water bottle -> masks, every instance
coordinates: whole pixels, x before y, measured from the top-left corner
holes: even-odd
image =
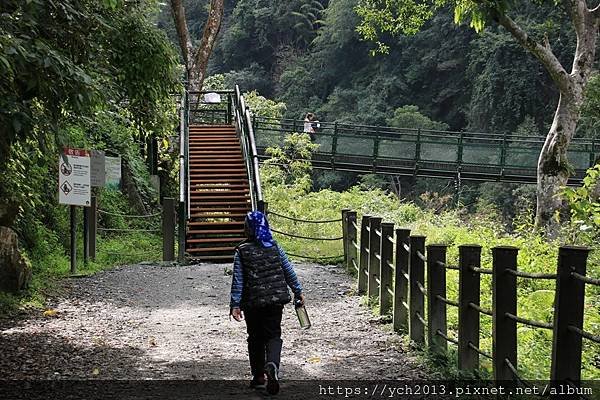
[[[300,299],[296,299],[295,302],[295,308],[300,325],[302,329],[309,329],[311,326],[310,320],[305,307]]]

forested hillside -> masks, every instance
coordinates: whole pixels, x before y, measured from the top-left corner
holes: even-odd
[[[446,9],[434,17],[419,34],[393,39],[389,37],[390,50],[388,55],[370,55],[375,45],[362,40],[355,29],[361,20],[354,10],[359,0],[294,0],[290,1],[258,0],[227,2],[223,28],[210,67],[210,73],[225,73],[228,85],[238,82],[244,90],[258,90],[262,95],[282,101],[287,105],[286,118],[301,118],[307,111],[315,112],[321,120],[383,125],[394,124],[394,110],[412,104],[432,120],[446,123],[450,129],[493,132],[519,132],[534,135],[546,135],[559,96],[542,65],[516,43],[504,29],[491,26],[479,35],[467,26],[456,26],[451,9]],[[552,5],[542,8],[523,1],[522,23],[537,35],[548,34],[554,50],[562,60],[567,60],[575,45],[574,33],[568,27],[568,16]],[[580,128],[581,134],[595,135],[598,108],[584,113]],[[192,20],[203,21],[203,2],[188,2],[187,6]],[[169,9],[165,6],[159,23],[175,38]],[[598,81],[594,79],[591,90],[597,92]],[[197,23],[192,29],[200,29],[202,25]]]

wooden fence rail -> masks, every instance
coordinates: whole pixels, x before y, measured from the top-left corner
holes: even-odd
[[[492,269],[481,268],[482,247],[478,245],[459,245],[459,263],[455,266],[447,264],[447,246],[443,244],[426,244],[426,237],[411,235],[409,229],[395,229],[393,223],[383,222],[381,217],[365,215],[358,221],[356,211],[345,209],[342,214],[345,257],[347,270],[357,275],[358,292],[366,295],[379,306],[380,315],[392,314],[393,330],[407,333],[414,343],[436,353],[446,354],[449,342],[457,347],[458,369],[468,371],[478,370],[480,357],[491,359],[494,380],[522,380],[517,374],[517,326],[521,324],[553,331],[553,340],[550,379],[577,385],[581,382],[582,339],[600,343],[600,336],[583,330],[585,284],[600,286],[600,280],[586,276],[587,259],[590,249],[585,247],[565,246],[559,248],[556,274],[538,274],[519,271],[517,262],[518,248],[501,245],[492,249]],[[553,323],[531,320],[517,316],[517,279],[550,279],[556,281]],[[481,313],[492,319],[492,353],[488,354],[479,348]],[[490,275],[492,279],[492,306],[489,310],[482,307],[480,301],[480,275]],[[447,298],[446,270],[457,270],[459,275],[458,300]],[[456,340],[447,334],[447,310],[449,306],[458,308],[458,334]]]

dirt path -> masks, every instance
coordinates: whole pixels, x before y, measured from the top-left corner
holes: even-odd
[[[125,266],[90,277],[66,280],[66,294],[50,305],[58,312],[54,317],[39,316],[19,321],[3,321],[0,330],[0,376],[5,379],[233,379],[245,382],[249,377],[245,325],[228,319],[228,300],[231,277],[224,273],[224,266],[203,264],[183,267],[144,265]],[[409,379],[423,377],[422,367],[406,353],[398,337],[376,322],[367,308],[359,305],[360,297],[353,294],[351,278],[339,267],[299,264],[296,270],[304,286],[313,327],[305,331],[300,329],[292,307],[288,306],[284,309],[282,373],[284,379]]]

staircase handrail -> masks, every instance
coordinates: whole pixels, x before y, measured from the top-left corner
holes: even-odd
[[[186,221],[190,214],[189,205],[189,194],[190,190],[189,183],[189,156],[188,141],[189,132],[188,109],[189,105],[188,100],[188,92],[186,88],[183,88],[180,101],[180,107],[179,111],[180,115],[179,138],[179,181],[179,201],[184,204],[184,218]]]
[[[264,207],[264,203],[259,172],[259,160],[252,123],[251,113],[245,102],[245,100],[241,93],[238,85],[235,85],[235,116],[238,133],[242,147],[243,152],[250,184],[250,192],[252,207],[253,210],[259,210],[263,211]]]

